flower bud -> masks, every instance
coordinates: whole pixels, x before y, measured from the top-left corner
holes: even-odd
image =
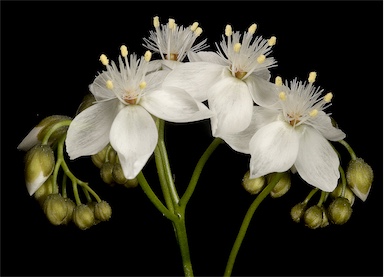
[[[322,228],[323,228],[329,225],[329,222],[326,210],[325,211],[324,207],[322,207],[322,222],[320,226]]]
[[[345,186],[344,195],[343,197],[347,198],[351,204],[351,206],[353,205],[355,198],[355,196],[351,189],[347,186]],[[334,199],[338,197],[342,196],[343,185],[342,184],[338,184],[338,185],[335,189],[335,190],[330,193],[330,196]]]
[[[98,202],[92,201],[88,202],[86,204],[92,211],[94,215],[95,216],[95,207],[97,203]],[[96,225],[101,221],[95,217],[95,222],[94,220],[94,225]]]
[[[89,228],[94,225],[95,221],[94,213],[90,207],[84,204],[83,204],[76,206],[73,212],[73,214],[72,219],[76,226],[82,230],[85,230]]]
[[[83,98],[83,99],[76,112],[76,116],[78,114],[89,107],[93,105],[96,100],[93,94],[91,93],[87,93]]]
[[[55,159],[53,150],[47,145],[37,144],[27,152],[25,160],[25,180],[27,188],[29,195],[33,195],[36,191],[49,177],[52,173],[54,169],[55,163]]]
[[[352,212],[351,204],[350,203],[348,199],[343,197],[336,197],[331,203],[328,208],[328,213],[330,220],[333,224],[341,225],[347,222],[351,216]]]
[[[75,202],[72,199],[68,198],[64,198],[65,201],[67,206],[67,214],[62,224],[66,225],[72,220],[73,212],[76,206]]]
[[[94,209],[95,218],[101,221],[108,221],[110,218],[112,214],[112,210],[110,205],[105,201],[104,200],[95,204],[95,211]]]
[[[99,152],[98,153],[91,156],[91,159],[95,166],[98,166],[96,167],[101,168],[105,161],[106,151],[107,153],[107,147],[109,146],[106,146]]]
[[[370,165],[368,165],[362,158],[358,158],[355,160],[351,160],[348,166],[346,176],[347,182],[354,194],[363,201],[365,201],[370,191],[373,180],[373,171]]]
[[[51,175],[36,191],[34,194],[34,198],[38,201],[41,206],[42,208],[44,204],[45,199],[46,201],[47,196],[53,193],[53,176]]]
[[[133,178],[135,179],[127,179],[126,183],[124,183],[124,186],[127,188],[133,188],[137,187],[139,183],[137,178]]]
[[[284,172],[281,178],[275,186],[270,193],[271,197],[276,198],[283,196],[286,192],[290,189],[291,185],[290,175],[289,172]],[[276,173],[273,173],[268,175],[268,182],[270,182],[270,181]]]
[[[114,163],[112,172],[113,180],[118,184],[124,184],[128,181],[127,180],[125,177],[123,170],[121,166],[122,165],[118,163]]]
[[[245,190],[251,194],[256,194],[260,192],[263,188],[265,184],[265,177],[263,176],[256,178],[250,178],[250,171],[247,171],[244,176],[242,180],[242,184]]]
[[[112,175],[114,165],[111,163],[109,162],[105,162],[100,169],[100,175],[103,181],[108,184],[111,185],[114,183],[113,174]]]
[[[62,224],[66,217],[67,216],[68,208],[67,204],[63,197],[59,193],[55,193],[47,196],[46,200],[44,201],[44,205],[43,209],[45,214],[49,220],[53,225],[58,225]]]
[[[292,207],[291,212],[290,212],[292,220],[297,223],[299,223],[303,216],[306,209],[307,203],[303,202],[301,202]]]
[[[320,207],[316,205],[309,207],[305,212],[303,218],[306,226],[312,229],[316,229],[316,228],[320,227],[323,221],[323,209]]]

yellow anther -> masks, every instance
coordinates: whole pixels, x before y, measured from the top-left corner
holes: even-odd
[[[309,82],[311,83],[315,82],[317,75],[317,73],[315,72],[310,72],[308,79]]]
[[[145,81],[142,81],[139,85],[140,89],[144,89],[146,86],[147,85]]]
[[[144,55],[144,57],[145,61],[149,62],[151,59],[152,53],[148,50],[147,50]]]
[[[113,84],[111,80],[108,80],[106,83],[106,87],[109,89],[113,89]]]
[[[239,52],[241,47],[241,43],[236,43],[233,47],[234,51],[237,53]]]
[[[265,60],[266,59],[265,55],[261,54],[263,55],[261,55],[257,58],[257,62],[260,64],[262,64]]]
[[[330,92],[328,93],[324,96],[324,100],[327,104],[328,103],[332,100],[333,96],[334,95]]]
[[[269,46],[274,46],[276,43],[276,37],[274,36],[272,36],[268,41]]]
[[[286,99],[286,93],[282,91],[282,92],[279,93],[279,99],[283,101],[287,100]]]
[[[201,27],[198,27],[194,32],[195,36],[199,36],[203,31]]]
[[[313,117],[317,116],[318,112],[318,110],[317,109],[313,109],[309,114],[312,118]]]
[[[282,79],[280,76],[277,76],[275,79],[275,83],[277,86],[281,86],[283,84]]]
[[[194,22],[191,26],[191,31],[193,31],[194,32],[197,28],[199,24],[198,22]]]
[[[226,25],[225,30],[225,35],[228,37],[232,35],[232,29],[231,25]]]
[[[248,33],[252,34],[252,35],[256,32],[257,26],[254,22],[248,29]]]
[[[100,57],[100,59],[99,59],[104,66],[107,66],[109,62],[109,61],[106,55],[102,54]]]
[[[128,51],[126,46],[124,45],[123,44],[120,48],[121,54],[124,58],[125,57],[128,55]]]
[[[159,17],[157,16],[156,15],[153,19],[153,24],[155,28],[158,28],[160,25]]]
[[[169,29],[174,29],[176,27],[175,20],[171,18],[170,18],[168,22],[168,25]]]

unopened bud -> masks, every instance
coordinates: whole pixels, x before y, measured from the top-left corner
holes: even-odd
[[[51,146],[38,144],[31,149],[27,152],[25,159],[25,180],[28,192],[32,196],[36,191],[49,177],[52,173],[54,169],[55,163],[54,151],[49,147]]]
[[[47,196],[53,193],[53,176],[51,175],[36,191],[33,196],[38,201],[41,206],[42,208],[44,204],[45,199],[46,201]]]
[[[47,196],[46,200],[44,202],[44,212],[50,222],[54,225],[58,225],[62,224],[65,219],[67,215],[68,209],[67,205],[64,199],[61,195],[62,194],[55,193]]]
[[[305,202],[301,202],[292,207],[291,212],[290,210],[291,217],[294,222],[299,223],[300,221],[303,217],[304,213],[306,209],[307,204]]]
[[[133,188],[137,187],[139,183],[137,178],[133,178],[135,179],[127,179],[126,183],[124,183],[124,186],[127,188]]]
[[[72,217],[73,221],[78,228],[82,230],[85,230],[89,228],[94,225],[95,221],[94,213],[90,207],[84,204],[83,204],[76,206],[73,212],[73,216]]]
[[[351,160],[348,166],[346,176],[347,182],[354,194],[363,201],[365,201],[370,191],[373,180],[374,175],[371,166],[366,163],[362,158],[358,158],[355,160]]]
[[[65,201],[67,206],[67,214],[62,224],[68,225],[67,224],[72,221],[73,212],[76,206],[75,202],[72,199],[68,198],[64,198]]]
[[[114,165],[111,163],[109,162],[105,162],[100,169],[100,175],[102,179],[106,184],[113,185],[114,181],[112,172],[113,172]]]
[[[96,167],[101,168],[105,161],[105,159],[108,145],[99,152],[98,153],[91,156],[91,159],[95,166],[98,166]]]
[[[104,200],[95,204],[95,211],[94,209],[95,218],[101,221],[108,221],[110,218],[112,214],[112,210],[110,205],[105,201]]]
[[[338,185],[335,189],[335,190],[330,193],[330,196],[334,199],[338,197],[342,196],[348,199],[351,204],[351,206],[353,205],[355,198],[355,196],[351,189],[347,186],[345,186],[344,195],[342,195],[343,186],[342,184],[338,184]]]
[[[256,194],[260,192],[263,188],[265,184],[265,177],[263,176],[256,178],[254,178],[250,179],[250,171],[247,171],[244,176],[242,180],[242,184],[245,190],[251,194]]]
[[[124,185],[127,181],[127,179],[126,179],[122,168],[120,163],[114,163],[112,172],[113,180],[118,184]]]
[[[76,115],[80,113],[81,112],[94,104],[96,100],[93,94],[91,93],[87,93],[83,98],[83,99],[76,112]]]
[[[323,228],[329,225],[329,221],[328,218],[327,213],[324,207],[322,207],[322,213],[323,211],[322,216],[323,216],[322,218],[322,222],[320,226],[322,228]]]
[[[351,204],[350,204],[349,200],[343,197],[336,197],[331,203],[328,208],[328,213],[330,221],[334,224],[341,225],[347,222],[351,216],[352,212]]]
[[[316,228],[320,227],[323,221],[323,209],[320,207],[316,205],[309,207],[305,212],[303,218],[306,226],[312,229],[316,229]]]
[[[289,172],[284,172],[281,178],[275,186],[270,193],[271,197],[276,198],[283,196],[286,192],[287,193],[291,186],[291,183],[290,176]],[[276,173],[273,173],[268,175],[268,181],[270,181]]]

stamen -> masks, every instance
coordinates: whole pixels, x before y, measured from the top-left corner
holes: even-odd
[[[159,17],[157,16],[156,15],[153,19],[153,24],[155,28],[158,28],[160,25]]]
[[[144,55],[144,57],[145,61],[149,62],[151,59],[152,53],[148,50],[147,50]]]
[[[174,19],[170,18],[168,22],[168,25],[169,29],[175,29],[176,26],[175,21]]]
[[[197,28],[199,24],[198,22],[194,22],[191,26],[191,31],[193,31],[194,32]]]
[[[197,36],[201,35],[201,34],[203,31],[201,27],[198,27],[194,32],[195,36]]]
[[[333,96],[334,95],[330,92],[328,93],[324,96],[324,100],[327,104],[328,103],[332,100]]]
[[[282,78],[279,76],[278,75],[275,79],[275,83],[277,86],[281,86],[283,83],[282,82]]]
[[[109,63],[109,61],[106,55],[102,54],[100,57],[100,59],[99,59],[104,66],[107,66]]]
[[[262,64],[265,60],[266,59],[265,55],[261,54],[263,55],[261,55],[257,58],[257,62],[260,64]]]
[[[280,92],[279,95],[279,99],[283,101],[287,100],[286,99],[286,93],[284,92]]]
[[[313,109],[309,114],[312,118],[313,117],[317,116],[318,112],[318,110],[317,109]]]
[[[226,25],[225,31],[225,35],[228,37],[232,35],[232,29],[231,25]]]
[[[111,80],[107,80],[106,85],[107,88],[111,90],[113,89],[113,84]]]
[[[121,53],[122,57],[127,57],[128,53],[127,47],[124,45],[123,44],[120,48]]]
[[[315,72],[310,72],[308,79],[309,82],[311,83],[315,82],[317,75],[317,73]]]
[[[252,35],[256,32],[257,26],[254,22],[248,29],[248,33],[252,34]]]
[[[146,86],[147,85],[145,81],[142,81],[139,85],[140,89],[144,89]]]
[[[269,46],[274,46],[276,44],[276,40],[277,40],[275,36],[272,36],[268,41]]]
[[[234,48],[235,53],[238,53],[239,52],[241,47],[241,43],[236,43],[233,48]]]

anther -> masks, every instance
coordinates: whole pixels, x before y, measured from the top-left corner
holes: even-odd
[[[272,36],[268,41],[269,46],[274,46],[276,43],[276,37],[274,36]]]
[[[109,62],[109,61],[106,55],[102,54],[100,57],[100,59],[99,59],[104,66],[107,66]]]
[[[324,100],[327,104],[328,103],[332,100],[333,96],[334,95],[330,92],[328,93],[324,96]]]
[[[225,31],[225,35],[228,37],[232,35],[232,29],[231,25],[226,25]]]
[[[313,109],[309,114],[312,118],[313,117],[317,116],[318,112],[318,110],[317,109]]]
[[[194,32],[197,28],[199,24],[198,22],[194,22],[191,26],[191,31],[193,31]]]
[[[198,27],[194,32],[195,36],[197,36],[201,35],[201,34],[203,31],[201,27]]]
[[[262,64],[265,60],[266,59],[265,55],[261,54],[263,55],[261,55],[257,58],[257,62],[260,64]]]
[[[142,81],[139,85],[140,89],[144,89],[146,86],[147,85],[145,81]]]
[[[281,86],[283,83],[282,82],[282,78],[279,76],[278,75],[275,79],[275,83],[277,86]]]
[[[315,82],[317,75],[317,73],[315,72],[310,72],[308,79],[309,82],[311,83]]]
[[[149,62],[151,59],[152,54],[149,50],[145,52],[144,57],[145,61]]]
[[[157,16],[156,15],[153,19],[153,24],[155,28],[158,28],[160,25],[159,17]]]
[[[128,51],[126,46],[124,45],[123,44],[120,48],[121,54],[124,58],[125,57],[128,55]]]
[[[169,29],[174,29],[176,27],[175,20],[171,18],[170,18],[168,22],[168,25]]]
[[[279,95],[279,99],[283,101],[287,100],[286,99],[286,93],[284,92],[280,92]]]
[[[236,53],[238,53],[239,52],[241,47],[241,43],[236,43],[233,48]]]
[[[106,83],[106,87],[111,90],[113,89],[113,84],[111,80],[107,80]]]
[[[252,34],[252,35],[256,32],[257,26],[254,22],[248,29],[248,33]]]

